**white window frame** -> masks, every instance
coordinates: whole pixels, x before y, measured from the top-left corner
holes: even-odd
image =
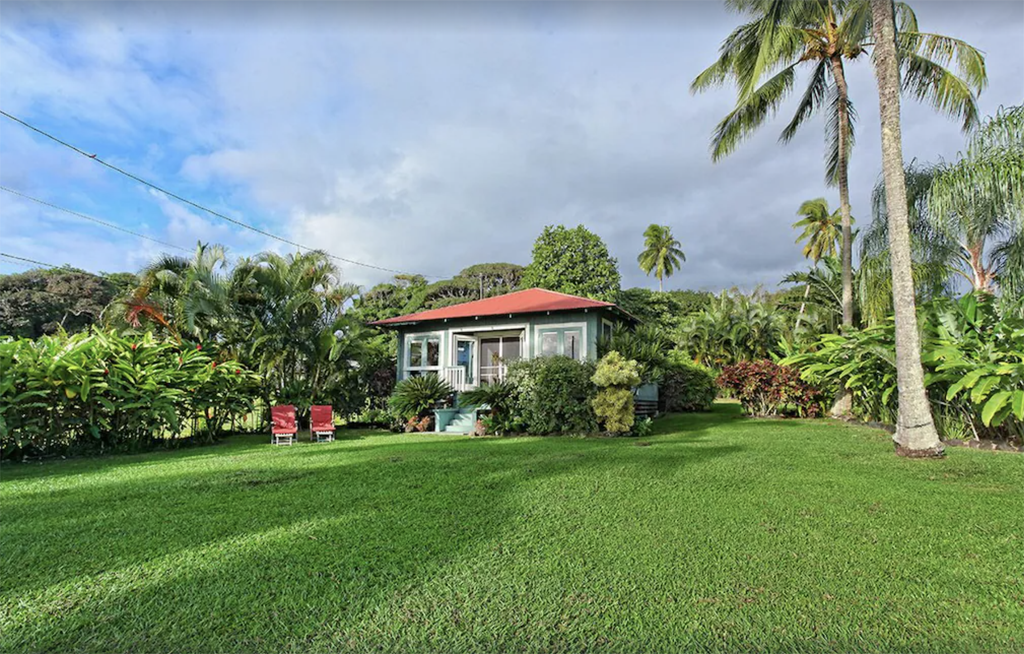
[[[445,349],[445,339],[443,331],[432,331],[428,332],[407,333],[404,337],[403,348],[403,378],[409,378],[412,372],[418,372],[421,374],[432,372],[439,374],[443,367],[443,362],[447,360]],[[438,365],[434,366],[410,365],[411,361],[411,343],[413,340],[425,338],[435,337],[439,340],[438,351]]]
[[[578,361],[587,361],[589,356],[588,345],[587,322],[577,322],[575,323],[541,324],[534,325],[534,341],[539,347],[542,342],[540,336],[542,330],[566,330],[579,329],[581,334],[582,341]],[[535,356],[542,357],[542,353],[538,350]],[[564,349],[564,339],[562,339],[563,346]]]
[[[605,318],[602,318],[601,325],[602,328],[601,335],[602,338],[607,338],[613,336],[615,328],[615,323]],[[608,330],[608,335],[606,336],[604,332],[604,328],[606,325],[609,329]]]

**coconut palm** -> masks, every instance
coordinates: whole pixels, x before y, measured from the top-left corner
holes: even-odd
[[[803,255],[815,264],[824,257],[836,256],[837,247],[842,236],[841,225],[841,216],[838,210],[831,212],[826,198],[818,198],[806,201],[799,207],[798,214],[802,218],[793,224],[794,228],[803,230],[797,238],[797,243],[804,242]]]
[[[890,253],[895,321],[895,338],[897,381],[899,400],[896,432],[893,437],[899,454],[918,457],[939,456],[944,449],[936,431],[925,388],[916,311],[914,280],[912,275],[910,227],[902,149],[900,117],[900,65],[892,0],[871,0],[872,30],[876,45],[874,55],[875,71],[879,93],[883,170],[888,208]]]
[[[856,113],[849,99],[845,66],[863,57],[872,46],[870,8],[866,0],[729,0],[728,6],[752,19],[731,32],[720,48],[720,58],[692,81],[691,92],[701,92],[734,81],[737,87],[737,106],[717,125],[711,141],[712,158],[716,161],[729,154],[746,138],[773,116],[795,87],[797,69],[810,68],[810,78],[792,118],[782,132],[780,140],[788,143],[802,125],[819,112],[826,114],[826,181],[839,189],[842,222],[843,316],[845,325],[853,325],[853,308],[851,214],[848,184],[848,161],[853,144]],[[903,76],[903,90],[961,121],[965,131],[977,122],[976,94],[985,86],[986,78],[984,59],[976,49],[957,39],[919,31],[916,16],[907,4],[897,3],[899,19],[898,54]],[[957,68],[959,76],[945,66],[952,64]]]
[[[659,291],[663,291],[663,277],[672,275],[685,260],[685,255],[681,249],[679,241],[674,238],[669,227],[662,225],[652,224],[644,231],[645,243],[645,249],[638,257],[638,262],[641,269],[648,275],[653,271],[659,282]]]
[[[794,228],[803,230],[797,239],[798,243],[804,240],[803,256],[811,259],[815,268],[822,257],[834,257],[842,235],[840,211],[830,212],[826,198],[817,198],[812,200],[805,201],[798,210],[801,219],[793,224]],[[802,302],[796,323],[795,331],[799,331],[800,324],[804,314],[806,302]],[[810,286],[806,286],[805,291],[805,301],[810,292]]]

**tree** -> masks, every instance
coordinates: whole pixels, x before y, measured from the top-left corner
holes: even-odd
[[[892,0],[871,0],[872,28],[875,40],[874,62],[879,94],[883,169],[888,205],[889,234],[895,325],[897,384],[899,398],[897,428],[893,437],[897,453],[905,456],[922,457],[941,456],[944,450],[935,428],[924,383],[911,263],[911,246],[902,150],[900,116],[900,72]]]
[[[118,314],[133,327],[141,326],[143,318],[158,324],[178,337],[183,333],[202,342],[220,337],[231,315],[230,298],[227,273],[228,262],[225,247],[215,244],[206,244],[199,242],[191,258],[164,255],[138,273],[138,285],[118,301]]]
[[[934,165],[912,163],[905,168],[914,278],[917,298],[921,302],[954,291],[956,278],[962,278],[974,292],[993,293],[998,289],[1005,298],[1019,298],[1024,292],[1024,183],[1024,106],[1001,110],[971,135],[966,150],[954,163]],[[887,278],[892,275],[888,265],[888,213],[884,182],[880,180],[873,193],[873,218],[861,246],[861,256],[866,274],[863,285],[869,317],[875,322],[891,313],[891,288]]]
[[[871,12],[866,0],[730,0],[730,7],[753,18],[733,31],[721,46],[719,59],[692,81],[691,92],[699,92],[735,81],[737,88],[737,106],[718,124],[712,138],[712,158],[716,161],[732,152],[738,144],[773,116],[794,88],[797,68],[811,67],[811,77],[792,118],[779,139],[788,143],[803,124],[820,111],[826,111],[826,182],[838,186],[842,221],[843,325],[853,325],[852,223],[848,183],[848,162],[854,139],[855,112],[849,98],[845,66],[863,56],[871,46]],[[916,16],[907,4],[898,3],[900,22],[897,65],[903,70],[903,90],[920,99],[929,101],[937,110],[960,119],[965,132],[977,122],[976,95],[986,84],[984,58],[977,50],[960,40],[919,31]],[[954,62],[961,76],[944,67]]]
[[[663,277],[672,275],[685,260],[685,255],[681,249],[679,241],[674,238],[669,227],[652,223],[644,232],[645,242],[645,249],[638,257],[638,262],[642,271],[649,275],[653,271],[659,282],[659,291],[663,291]]]
[[[614,301],[620,287],[620,276],[615,258],[611,257],[605,244],[601,238],[581,225],[571,229],[560,226],[546,226],[534,244],[532,261],[524,272],[521,284],[523,288],[541,288],[610,302]]]
[[[832,257],[836,255],[836,250],[842,236],[840,211],[830,212],[826,198],[817,198],[806,201],[799,207],[798,214],[802,218],[793,224],[794,228],[803,230],[797,239],[797,243],[804,241],[803,255],[815,264],[824,257]]]
[[[794,228],[803,229],[796,242],[806,241],[802,252],[804,256],[811,259],[815,268],[822,257],[834,257],[836,253],[836,247],[842,236],[840,211],[830,212],[826,198],[818,198],[803,202],[797,213],[803,218],[793,224]],[[795,331],[799,330],[801,320],[805,310],[805,303],[802,303],[798,315]],[[805,290],[805,301],[810,292],[809,284]]]
[[[69,333],[87,330],[93,324],[99,321],[103,310],[116,294],[117,284],[126,273],[118,273],[115,280],[70,268],[54,269],[34,269],[19,274],[0,275],[0,335],[30,338],[37,338],[46,334],[52,334],[62,329]]]

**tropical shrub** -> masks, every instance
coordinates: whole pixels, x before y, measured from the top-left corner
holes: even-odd
[[[719,385],[732,391],[740,402],[746,414],[757,417],[775,416],[782,414],[793,414],[803,417],[818,417],[822,411],[822,396],[819,391],[801,379],[798,369],[777,364],[767,360],[741,362],[725,367],[717,380]]]
[[[640,366],[636,361],[626,359],[620,352],[612,351],[605,355],[598,363],[591,380],[599,389],[592,401],[595,414],[608,432],[615,433],[629,432],[634,423],[635,415],[632,388],[640,383]]]
[[[624,358],[635,361],[640,365],[639,371],[642,383],[659,382],[664,372],[667,352],[673,349],[673,343],[664,330],[656,325],[641,325],[633,329],[616,329],[610,337],[599,337],[597,346],[599,358],[613,351],[620,353]]]
[[[478,388],[463,393],[460,398],[460,402],[464,405],[488,406],[489,413],[483,423],[486,429],[486,433],[501,435],[517,431],[520,421],[515,412],[516,394],[516,387],[508,379],[496,382],[482,385]]]
[[[211,443],[231,421],[251,410],[258,393],[259,377],[234,361],[217,361],[199,346],[185,346],[157,340],[153,335],[123,336],[96,328],[90,332],[0,341],[0,445],[4,457],[77,451],[134,449],[155,441],[189,436]]]
[[[999,438],[1020,439],[1024,434],[1024,320],[1014,305],[998,302],[988,294],[971,294],[957,301],[937,299],[922,307],[918,319],[922,329],[922,362],[925,368],[925,381],[937,427],[945,438]],[[853,393],[855,414],[864,419],[896,423],[898,404],[895,365],[894,327],[891,319],[881,324],[861,330],[849,330],[845,334],[824,336],[806,351],[788,357],[782,362],[798,367],[803,378],[817,385],[834,386],[843,382]]]
[[[597,420],[591,404],[596,389],[591,381],[595,368],[592,363],[579,361],[563,356],[554,356],[516,361],[509,365],[507,379],[516,389],[515,411],[524,432],[535,435],[544,435],[562,433],[589,433],[597,431]]]
[[[431,373],[406,379],[397,383],[390,399],[390,406],[401,418],[423,417],[428,411],[439,407],[449,399],[453,392],[449,384],[435,374]]]
[[[703,366],[691,362],[678,352],[670,352],[666,364],[665,371],[659,384],[659,398],[665,412],[689,412],[710,410],[717,395],[717,387],[715,378],[711,371]]]

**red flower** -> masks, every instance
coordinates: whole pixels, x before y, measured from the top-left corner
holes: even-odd
[[[216,367],[216,361],[212,361],[214,362],[211,362],[211,366],[214,370]]]
[[[202,349],[201,344],[197,344],[196,346],[196,350],[198,351]]]
[[[240,369],[236,369],[235,374],[238,375],[239,375],[241,371]]]
[[[137,349],[137,345],[138,344],[134,343],[132,345],[131,343],[131,348],[133,351]]]
[[[109,375],[109,369],[105,368],[104,371],[104,375]]]

